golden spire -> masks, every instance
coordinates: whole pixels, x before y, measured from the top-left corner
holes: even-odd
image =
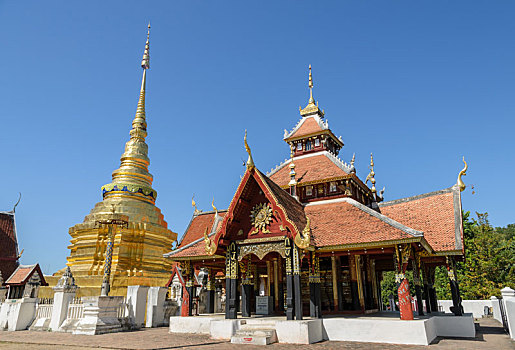
[[[462,176],[465,176],[468,169],[468,166],[463,155],[463,161],[465,165],[465,166],[459,173],[457,183],[461,192],[465,190],[466,186],[464,182],[462,180]]]
[[[252,156],[250,147],[248,146],[247,139],[247,130],[245,130],[244,142],[245,148],[249,156],[246,165],[248,170],[254,168],[254,162]]]
[[[153,178],[148,169],[149,162],[148,153],[148,145],[144,142],[147,135],[147,128],[145,108],[146,70],[149,69],[149,44],[150,24],[149,22],[146,43],[141,65],[143,69],[143,73],[138,103],[135,116],[132,122],[132,127],[130,133],[130,140],[126,143],[124,152],[121,157],[121,164],[119,168],[112,173],[112,183],[102,187],[104,198],[115,196],[125,195],[134,196],[140,199],[154,203],[157,195],[156,191],[151,188]]]
[[[310,95],[307,106],[303,109],[299,106],[300,114],[303,116],[310,115],[316,113],[323,117],[325,113],[318,108],[318,103],[314,100],[313,93],[313,80],[312,76],[311,65],[309,65],[309,77],[308,84],[310,91]]]
[[[310,104],[314,104],[315,102],[312,91],[313,87],[312,73],[311,68],[311,64],[309,64],[309,81],[308,85],[310,90],[310,97],[308,103]]]

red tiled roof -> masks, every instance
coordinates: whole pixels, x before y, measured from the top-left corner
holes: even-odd
[[[429,193],[417,196],[393,201],[380,204],[380,209],[383,214],[403,224],[418,230],[424,231],[425,238],[435,251],[461,250],[463,246],[461,209],[461,205],[458,188],[450,188],[445,190]],[[456,212],[460,217],[455,217]]]
[[[413,238],[418,236],[422,236],[422,233],[395,222],[350,198],[346,198],[329,203],[317,202],[312,204],[306,205],[305,210],[306,215],[310,218],[310,223],[312,234],[312,241],[316,247],[365,243]]]
[[[344,176],[348,174],[339,167],[324,153],[320,153],[312,156],[294,159],[293,160],[295,165],[296,179],[299,184],[314,181]],[[290,176],[289,174],[290,170],[287,162],[283,167],[276,172],[269,176],[278,186],[287,186],[290,180]]]
[[[46,286],[48,285],[45,280],[38,263],[34,265],[28,265],[24,266],[22,265],[17,268],[14,272],[5,282],[6,285],[18,285],[25,284],[29,279],[33,273],[37,272],[41,279],[41,285]]]
[[[15,218],[13,212],[0,212],[0,270],[4,279],[10,276],[14,271],[18,265],[17,260],[17,244],[15,228]]]
[[[208,212],[206,213],[202,213],[192,219],[182,239],[178,248],[183,247],[193,242],[198,239],[202,238],[207,227],[210,234],[213,225],[214,219],[214,212]],[[220,212],[219,210],[219,215],[222,219],[226,213],[225,211]]]
[[[311,117],[307,117],[302,121],[300,122],[302,123],[298,129],[291,135],[287,138],[294,138],[315,133],[319,131],[323,131],[324,130],[315,119],[312,115]]]
[[[188,247],[183,249],[184,250],[176,251],[174,250],[169,253],[168,253],[171,258],[190,257],[199,256],[206,256],[207,254],[205,250],[205,244],[204,240],[201,240],[197,242]]]

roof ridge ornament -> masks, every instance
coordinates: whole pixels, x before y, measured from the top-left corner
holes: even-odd
[[[247,142],[247,131],[245,128],[244,145],[249,157],[248,158],[246,165],[249,170],[255,167],[255,165],[252,157],[251,150]]]
[[[306,216],[306,224],[302,232],[302,236],[301,234],[297,234],[294,239],[295,244],[296,244],[298,248],[304,249],[308,248],[310,244],[311,230],[310,224],[310,220],[308,216]]]
[[[194,199],[195,194],[193,194],[192,197],[192,206],[194,209],[194,214],[192,215],[196,216],[200,214],[201,212],[202,214],[202,210],[199,210],[197,207],[196,203]]]
[[[206,227],[204,234],[205,250],[207,254],[211,256],[212,255],[214,254],[217,248],[216,244],[209,238],[208,233],[208,227]]]
[[[375,195],[377,191],[376,192],[375,182],[376,184],[374,168],[373,154],[371,153],[370,171],[370,172],[367,176],[365,183],[366,185],[368,181],[370,181],[372,185],[371,190],[374,195]]]
[[[460,192],[462,192],[465,190],[466,186],[464,182],[462,180],[462,176],[466,176],[467,175],[466,172],[468,170],[468,166],[463,155],[463,161],[465,165],[464,167],[459,173],[457,181],[458,187],[459,185]]]

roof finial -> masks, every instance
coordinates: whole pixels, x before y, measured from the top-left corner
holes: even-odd
[[[249,156],[246,165],[248,170],[254,168],[254,162],[251,154],[251,150],[247,142],[247,130],[245,130],[244,142],[245,148]]]
[[[312,73],[311,68],[311,64],[309,64],[309,84],[310,94],[310,98],[308,103],[310,104],[314,104],[315,102],[314,100],[312,91],[313,87]]]
[[[457,183],[461,192],[465,190],[466,186],[464,182],[462,180],[462,176],[465,176],[468,169],[468,166],[463,155],[463,161],[465,165],[465,166],[459,173]]]
[[[14,206],[12,212],[14,213],[16,209],[16,208],[20,202],[21,200],[21,192],[19,192],[19,198],[15,205]]]
[[[193,193],[192,200],[192,206],[194,209],[194,216],[196,216],[202,212],[202,211],[197,208],[196,203],[194,199],[194,195],[195,196]]]
[[[377,191],[376,192],[375,182],[376,184],[374,168],[373,154],[371,153],[370,172],[367,177],[365,183],[366,183],[370,180],[372,184],[372,186],[371,190],[374,195]]]
[[[214,196],[212,202],[212,207],[215,212],[215,217],[218,215],[218,211],[215,205],[214,204]]]
[[[350,172],[355,174],[356,172],[355,165],[354,167],[355,161],[355,153],[353,153],[353,156],[350,163]]]

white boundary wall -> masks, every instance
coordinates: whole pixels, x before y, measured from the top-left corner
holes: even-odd
[[[486,306],[490,308],[493,306],[491,300],[462,300],[462,305],[465,313],[471,313],[474,318],[481,318],[484,314],[484,307]],[[438,304],[442,311],[446,313],[451,313],[450,308],[453,304],[452,300],[438,300]]]

